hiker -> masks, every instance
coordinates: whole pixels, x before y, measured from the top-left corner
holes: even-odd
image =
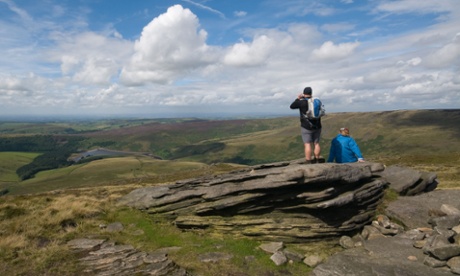
[[[342,163],[360,162],[364,162],[364,159],[358,146],[355,140],[350,136],[348,128],[340,128],[339,133],[331,142],[330,153],[327,162],[331,162]]]
[[[299,109],[301,126],[301,136],[304,144],[305,158],[305,164],[320,163],[324,163],[325,159],[320,157],[321,149],[319,144],[320,140],[322,126],[320,117],[316,118],[310,118],[306,115],[309,108],[308,99],[312,98],[312,87],[305,87],[303,93],[298,95],[294,102],[290,106],[291,109]],[[313,150],[313,154],[314,156],[312,161],[312,148]]]

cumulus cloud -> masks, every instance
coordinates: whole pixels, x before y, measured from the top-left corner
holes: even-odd
[[[229,65],[236,66],[255,66],[260,65],[264,63],[268,57],[271,49],[274,43],[269,37],[264,35],[255,38],[251,43],[246,43],[244,42],[238,43],[232,46],[229,51],[224,58],[224,63]]]
[[[125,41],[118,37],[108,37],[92,32],[86,32],[73,36],[67,36],[59,40],[57,48],[48,51],[47,58],[51,61],[59,62],[62,74],[71,77],[73,81],[85,84],[97,84],[101,85],[110,83],[111,79],[117,76],[122,62],[128,59],[132,52],[131,47],[131,43]]]
[[[350,55],[360,44],[359,42],[334,44],[332,41],[328,41],[323,43],[320,48],[314,50],[312,54],[314,58],[322,60],[338,60],[343,59]]]
[[[216,60],[214,49],[206,44],[207,33],[203,30],[198,30],[199,24],[197,17],[188,9],[184,9],[181,5],[176,5],[171,7],[163,14],[151,21],[143,30],[140,38],[135,42],[134,49],[135,52],[129,65],[125,66],[121,74],[121,80],[128,85],[139,85],[145,82],[149,82],[165,84],[173,82],[176,78],[194,69],[208,65]]]

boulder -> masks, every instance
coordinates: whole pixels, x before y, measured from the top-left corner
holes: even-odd
[[[389,166],[383,171],[379,174],[388,181],[390,189],[395,190],[398,194],[406,196],[411,196],[432,191],[436,188],[438,183],[436,174],[431,172],[422,172],[406,167],[395,165],[393,166]]]
[[[387,216],[395,220],[402,222],[406,227],[411,228],[427,227],[431,228],[430,222],[440,215],[446,215],[440,211],[442,205],[447,204],[456,209],[460,209],[460,190],[440,190],[438,189],[431,192],[413,196],[407,196],[399,197],[397,201],[390,202],[385,211]]]
[[[302,164],[299,160],[255,166],[227,174],[185,180],[170,184],[138,189],[121,198],[118,203],[140,209],[152,214],[159,214],[171,219],[179,229],[209,229],[237,236],[247,236],[269,241],[302,242],[337,237],[358,231],[365,225],[370,223],[383,196],[387,181],[379,175],[385,168],[382,164],[369,162],[344,164],[327,163],[319,164]]]

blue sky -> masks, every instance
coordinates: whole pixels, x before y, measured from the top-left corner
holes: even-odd
[[[170,117],[266,114],[270,115],[297,114],[288,107],[305,86],[311,86],[315,95],[323,100],[327,112],[372,111],[407,109],[429,109],[460,108],[460,0],[405,0],[399,1],[377,0],[370,1],[342,0],[311,1],[307,0],[262,0],[240,1],[208,0],[0,0],[0,115],[85,115]]]

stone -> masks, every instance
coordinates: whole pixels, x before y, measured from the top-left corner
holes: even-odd
[[[80,274],[97,275],[163,275],[186,276],[190,275],[185,269],[180,267],[168,258],[166,254],[162,253],[148,253],[137,250],[129,245],[117,245],[113,242],[96,239],[76,239],[68,242],[69,247],[77,253],[80,261],[84,268]]]
[[[283,252],[279,251],[276,252],[269,258],[278,266],[282,265],[288,262],[288,260],[286,256],[285,256]]]
[[[110,232],[120,232],[124,230],[124,228],[122,224],[123,223],[117,222],[109,224],[108,224],[106,228],[105,227],[105,231]]]
[[[200,177],[152,187],[140,188],[119,199],[117,204],[130,206],[155,215],[162,215],[172,220],[175,226],[183,230],[204,229],[238,237],[247,237],[267,241],[280,241],[292,243],[298,243],[338,237],[359,231],[373,220],[378,203],[382,200],[387,181],[377,174],[385,169],[382,164],[369,162],[343,164],[325,163],[306,166],[294,161],[260,165],[221,175]]]
[[[339,243],[344,249],[348,249],[353,248],[355,247],[355,243],[352,239],[352,238],[347,236],[343,236],[339,239]]]
[[[433,267],[433,268],[446,266],[447,262],[446,261],[442,261],[432,257],[428,256],[426,256],[424,260],[424,264],[428,266]]]
[[[460,255],[460,245],[452,244],[448,244],[446,245],[441,245],[434,247],[431,248],[428,252],[435,257],[440,260],[446,260],[455,256],[456,256]]]
[[[456,226],[458,226],[460,222],[460,216],[454,215],[446,215],[448,216],[436,217],[438,218],[433,218],[429,221],[433,228],[436,227],[441,229],[445,229],[449,230]]]
[[[458,225],[452,228],[452,229],[456,234],[460,234],[460,225]]]
[[[314,268],[315,267],[323,261],[323,258],[317,255],[309,255],[304,258],[303,262],[310,267]]]
[[[451,270],[452,272],[456,274],[460,274],[460,256],[459,256],[451,258],[447,261],[447,265]]]
[[[93,250],[100,247],[105,241],[104,239],[89,239],[83,238],[81,239],[75,239],[68,242],[67,245],[71,248],[75,250]]]
[[[416,229],[410,229],[410,230],[403,232],[397,235],[397,237],[411,239],[415,241],[420,241],[424,239],[426,234]]]
[[[363,227],[362,234],[361,234],[365,240],[370,240],[378,238],[383,238],[385,237],[378,229],[373,226],[369,225],[367,225]]]
[[[282,251],[287,258],[288,260],[292,260],[294,262],[302,262],[302,261],[304,258],[305,257],[301,254],[293,250],[289,249],[287,249],[282,250]]]
[[[381,174],[382,177],[386,178],[389,183],[391,189],[395,191],[401,195],[406,195],[411,187],[418,181],[419,181],[422,175],[421,172],[406,167],[396,166],[390,166],[386,167],[384,171]]]
[[[201,262],[209,263],[210,262],[215,263],[221,261],[229,260],[233,258],[233,255],[227,253],[217,252],[208,252],[210,253],[200,254],[198,257]]]
[[[263,251],[268,253],[272,253],[272,254],[278,251],[279,251],[284,248],[284,243],[282,242],[272,242],[268,243],[265,243],[260,245],[259,248],[263,250]]]
[[[369,240],[364,243],[364,248],[353,248],[336,253],[314,268],[310,275],[315,276],[348,275],[417,275],[453,276],[451,272],[442,270],[423,264],[425,256],[421,250],[413,247],[411,239],[402,239],[395,236]]]
[[[460,218],[460,210],[451,205],[447,204],[442,204],[440,208],[440,212],[441,211],[447,215],[450,216],[459,216]]]
[[[414,247],[419,249],[423,249],[423,248],[426,244],[426,240],[416,240],[413,245]]]
[[[378,225],[384,228],[390,228],[391,226],[391,222],[389,218],[387,216],[383,215],[379,214],[381,215],[378,215],[376,221]]]
[[[390,202],[385,210],[385,214],[392,220],[401,222],[406,227],[410,229],[423,228],[433,228],[429,223],[430,219],[430,210],[439,210],[440,202],[444,204],[448,204],[456,208],[460,208],[460,190],[435,190],[428,193],[424,193],[413,196],[400,196],[397,200]]]

